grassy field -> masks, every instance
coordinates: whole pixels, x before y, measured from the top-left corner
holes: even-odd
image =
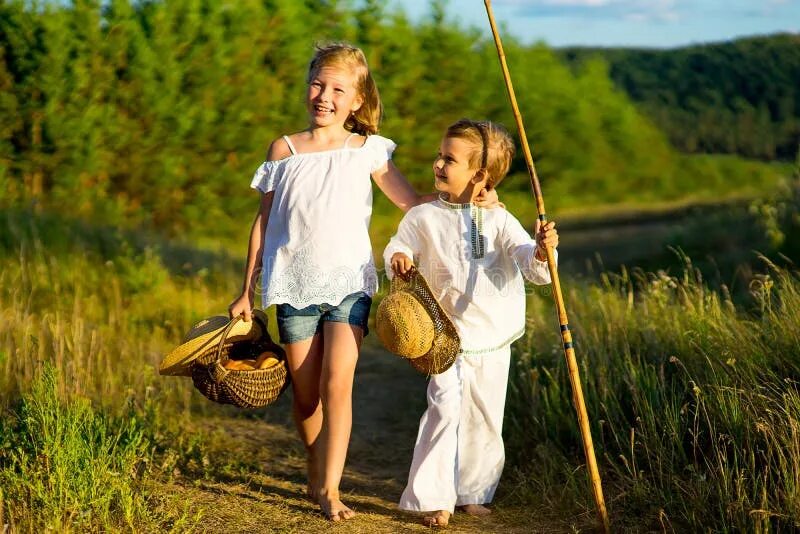
[[[159,378],[154,370],[161,357],[197,319],[223,312],[239,286],[240,261],[223,252],[198,250],[146,236],[90,226],[44,214],[7,210],[0,221],[0,392],[0,520],[18,532],[61,531],[246,531],[271,525],[279,531],[315,531],[329,528],[297,494],[302,490],[302,457],[287,414],[287,397],[265,410],[243,413],[206,402],[185,380]],[[786,261],[780,266],[759,260],[753,252],[731,245],[733,263],[745,255],[753,267],[737,298],[723,280],[710,286],[695,264],[674,254],[665,268],[617,268],[590,276],[566,269],[565,287],[609,509],[616,531],[788,532],[800,528],[800,279]],[[569,532],[589,530],[594,516],[548,288],[535,288],[530,293],[528,336],[516,344],[505,429],[509,459],[493,519],[488,523],[456,521],[454,531]],[[353,455],[344,488],[362,513],[349,532],[412,530],[414,519],[397,513],[392,504],[400,492],[423,399],[424,382],[371,344],[358,367]],[[744,242],[777,258],[789,250],[797,212],[792,190],[778,198],[688,213],[674,211],[652,216],[605,218],[607,241],[596,241],[601,222],[573,223],[561,249],[590,260],[591,242],[637,250],[658,235],[667,243],[717,242],[698,231],[753,229]],[[656,228],[661,220],[676,223],[664,234],[620,235],[619,224]],[[752,223],[772,208],[774,225]],[[386,378],[394,377],[396,392],[386,395]],[[396,415],[397,398],[406,409]]]
[[[606,275],[600,285],[574,286],[566,296],[575,328],[589,413],[593,415],[593,435],[606,472],[606,485],[618,523],[635,531],[669,529],[677,531],[746,532],[793,531],[800,523],[798,484],[800,394],[797,381],[800,376],[800,284],[796,275],[776,269],[753,280],[751,288],[757,310],[738,310],[727,294],[708,290],[689,264],[681,276],[670,276],[663,272]],[[569,460],[580,456],[568,380],[560,351],[544,333],[552,330],[550,303],[535,298],[528,340],[516,346],[517,364],[507,415],[508,448],[516,454],[514,466],[524,466],[518,475],[538,482],[530,486],[530,498],[560,499],[567,486],[577,498],[585,481],[584,469],[568,470]],[[583,506],[592,507],[587,494]]]

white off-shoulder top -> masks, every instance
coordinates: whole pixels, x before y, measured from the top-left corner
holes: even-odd
[[[274,191],[274,196],[265,235],[262,263],[262,306],[284,303],[300,308],[313,304],[338,305],[348,295],[362,291],[371,296],[377,291],[377,277],[368,230],[372,209],[371,173],[381,168],[391,157],[396,145],[392,140],[377,135],[370,135],[361,147],[349,147],[350,136],[341,149],[298,154],[288,137],[284,137],[292,153],[287,158],[262,163],[253,176],[250,186],[264,193]]]

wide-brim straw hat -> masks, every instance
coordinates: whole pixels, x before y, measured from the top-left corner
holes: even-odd
[[[191,369],[192,362],[202,355],[217,349],[223,334],[230,321],[228,317],[219,315],[207,318],[194,325],[187,334],[180,345],[165,356],[159,367],[160,375],[181,376],[192,376]],[[261,320],[238,321],[233,326],[225,341],[225,345],[261,338],[263,334],[262,325],[267,324],[267,318],[263,311],[256,309],[252,313]]]
[[[386,348],[409,361],[412,366],[420,372],[427,375],[439,374],[447,370],[454,362],[460,350],[460,340],[455,326],[440,305],[423,276],[413,268],[404,275],[396,275],[392,280],[390,292],[379,305],[376,316],[376,332]]]

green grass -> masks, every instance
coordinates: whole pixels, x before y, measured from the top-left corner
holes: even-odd
[[[161,357],[197,319],[223,312],[239,287],[240,267],[226,256],[26,212],[5,212],[0,231],[0,411],[0,514],[20,531],[65,530],[93,531],[190,530],[197,519],[159,487],[181,472],[197,480],[209,476],[211,449],[225,446],[183,431],[190,417],[228,413],[194,394],[189,381],[159,378],[154,371]],[[564,284],[609,509],[617,531],[671,528],[677,531],[789,531],[800,527],[800,281],[790,268],[764,265],[760,274],[751,277],[748,300],[733,301],[724,285],[711,290],[690,262],[681,272],[626,270],[601,275],[599,281],[566,279]],[[504,485],[523,506],[574,503],[564,514],[593,514],[571,398],[547,287],[538,287],[530,295],[528,336],[516,345],[505,424],[509,459]],[[757,207],[773,215],[765,229],[778,229],[780,251],[794,240],[797,211],[796,189],[790,188]]]
[[[748,313],[736,308],[724,292],[709,291],[689,263],[681,276],[642,272],[605,275],[602,284],[572,288],[566,296],[576,336],[578,356],[597,454],[605,477],[611,513],[622,527],[636,525],[657,529],[665,520],[679,531],[747,532],[791,530],[800,527],[800,389],[800,277],[777,267],[752,282],[755,309]],[[516,346],[516,361],[506,415],[509,449],[520,476],[538,481],[527,486],[541,493],[539,499],[563,499],[564,490],[573,494],[576,502],[589,509],[593,507],[582,464],[583,458],[563,356],[552,338],[557,338],[547,304],[535,300],[528,340]]]
[[[133,410],[124,417],[110,417],[93,409],[88,399],[78,397],[69,402],[58,397],[57,372],[48,365],[39,377],[32,382],[29,392],[24,395],[14,416],[5,420],[0,427],[0,487],[5,488],[5,498],[9,504],[8,521],[21,531],[36,531],[43,528],[57,530],[94,530],[113,527],[133,530],[149,517],[146,497],[142,489],[152,457],[149,421],[140,419]]]
[[[156,375],[157,363],[195,321],[224,310],[235,286],[229,261],[206,253],[153,243],[149,248],[114,231],[94,228],[54,217],[21,212],[6,212],[0,233],[3,237],[0,258],[0,485],[3,492],[0,515],[19,532],[66,531],[187,531],[197,522],[179,505],[166,505],[171,496],[161,491],[159,482],[171,479],[173,471],[203,472],[201,437],[181,434],[190,413],[202,414],[211,407],[194,395],[189,380],[164,380]],[[192,268],[184,263],[187,258],[201,259]]]

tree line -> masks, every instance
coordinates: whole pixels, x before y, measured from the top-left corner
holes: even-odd
[[[611,77],[668,136],[673,145],[686,152],[732,153],[755,158],[793,160],[800,144],[800,34],[779,34],[771,36],[738,39],[730,42],[691,46],[668,50],[567,48],[559,50],[559,55],[575,66],[591,58],[601,58],[609,63]]]
[[[33,205],[112,224],[153,227],[172,235],[227,234],[247,223],[256,204],[248,182],[274,137],[306,127],[304,102],[306,69],[315,41],[346,40],[365,49],[387,112],[380,132],[400,144],[394,159],[419,190],[431,191],[430,164],[445,126],[462,117],[490,118],[515,129],[493,43],[477,30],[461,28],[446,17],[442,1],[432,1],[430,17],[413,25],[402,11],[389,9],[380,1],[243,0],[235,2],[204,0],[75,0],[70,3],[9,0],[0,4],[0,203]],[[618,201],[640,193],[653,198],[679,195],[695,173],[721,173],[708,161],[688,172],[687,162],[676,154],[662,134],[613,83],[604,60],[589,59],[571,71],[551,49],[541,45],[525,46],[506,37],[507,56],[543,185],[555,202],[568,198],[575,204]],[[504,188],[528,190],[521,158]]]

